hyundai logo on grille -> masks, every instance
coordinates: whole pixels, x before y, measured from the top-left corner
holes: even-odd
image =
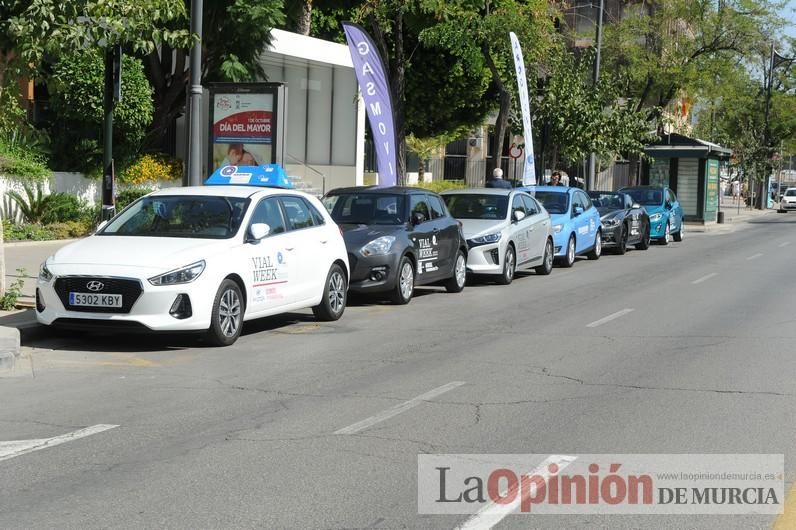
[[[105,286],[102,282],[94,280],[95,281],[91,281],[86,284],[86,288],[91,291],[96,292],[103,290]]]

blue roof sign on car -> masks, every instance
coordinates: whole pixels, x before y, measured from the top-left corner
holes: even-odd
[[[235,166],[227,165],[218,169],[205,181],[205,185],[237,185],[293,189],[293,184],[283,168],[278,164],[269,164],[260,166]]]

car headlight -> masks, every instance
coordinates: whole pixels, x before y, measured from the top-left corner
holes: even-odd
[[[560,233],[563,228],[564,225],[562,224],[557,224],[552,226],[553,232],[556,234]]]
[[[200,276],[205,267],[205,261],[201,260],[192,264],[148,279],[151,284],[157,286],[190,283]]]
[[[470,239],[471,242],[477,245],[489,244],[498,242],[503,235],[499,232],[495,233],[489,234]]]
[[[660,213],[655,213],[650,216],[650,221],[652,222],[656,222],[661,220],[663,216],[663,214],[659,212]]]
[[[396,239],[394,236],[382,236],[369,242],[360,249],[360,254],[366,257],[377,255],[385,255],[389,253],[393,244]]]
[[[46,265],[46,262],[43,262],[40,267],[39,273],[38,275],[38,279],[45,282],[49,282],[53,278],[53,274],[49,270]]]
[[[602,220],[602,225],[607,227],[611,227],[619,225],[621,221],[618,218],[615,217]]]

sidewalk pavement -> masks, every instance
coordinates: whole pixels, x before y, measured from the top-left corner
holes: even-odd
[[[23,305],[33,308],[36,281],[41,263],[48,257],[53,254],[59,249],[76,240],[57,240],[59,241],[6,242],[4,246],[6,278],[6,288],[10,287],[14,282],[21,278],[24,282],[20,299]],[[17,272],[21,267],[25,272],[21,275]]]

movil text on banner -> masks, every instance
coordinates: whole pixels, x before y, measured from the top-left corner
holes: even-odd
[[[363,28],[350,22],[342,22],[357,79],[367,112],[376,149],[378,172],[378,185],[382,187],[396,185],[397,181],[395,132],[391,94],[384,64],[373,41]]]
[[[536,184],[535,165],[529,98],[527,86],[526,73],[522,51],[519,41],[515,33],[510,32],[510,37],[512,45],[512,50],[516,72],[523,125],[523,130],[525,145],[525,157],[522,183],[527,186]]]

